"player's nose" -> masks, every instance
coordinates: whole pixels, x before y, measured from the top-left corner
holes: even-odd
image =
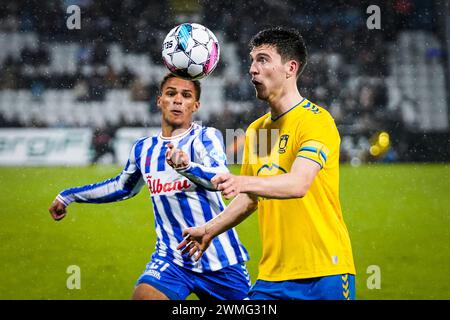
[[[179,93],[175,95],[174,99],[174,103],[181,104],[183,99],[182,95],[183,94]]]
[[[256,66],[257,65],[253,62],[252,62],[249,69],[249,74],[253,76],[254,75],[258,73]]]

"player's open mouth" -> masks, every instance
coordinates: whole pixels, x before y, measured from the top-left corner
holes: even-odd
[[[262,83],[256,80],[252,79],[252,83],[256,86],[262,85]]]
[[[171,113],[177,116],[182,115],[183,112],[179,110],[171,110]]]

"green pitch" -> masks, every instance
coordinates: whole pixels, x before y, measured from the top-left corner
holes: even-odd
[[[69,215],[61,222],[54,222],[46,210],[56,194],[63,188],[95,182],[114,176],[121,168],[99,166],[82,168],[0,168],[0,262],[0,299],[129,299],[135,282],[145,267],[155,243],[154,223],[147,190],[143,190],[137,197],[123,202],[100,205],[86,205],[74,204],[69,207]],[[450,299],[450,277],[447,269],[450,264],[450,232],[450,165],[442,165],[377,165],[355,168],[343,166],[341,170],[341,197],[345,220],[350,231],[357,271],[357,299]],[[257,214],[253,215],[238,228],[241,239],[248,249],[252,258],[248,266],[253,281],[256,277],[261,248],[258,231]],[[67,273],[68,267],[74,265],[80,268],[80,289],[68,289],[66,283],[71,274]],[[378,267],[380,272],[380,289],[368,289],[377,284],[373,270]]]

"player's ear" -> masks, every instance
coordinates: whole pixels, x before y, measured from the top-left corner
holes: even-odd
[[[196,101],[194,104],[193,111],[194,112],[198,111],[198,110],[200,107],[200,101]]]
[[[156,103],[158,108],[161,109],[161,102],[160,104],[161,97],[159,94],[156,98]]]
[[[295,77],[297,73],[297,71],[300,67],[300,63],[295,60],[290,60],[285,64],[286,68],[286,78]]]

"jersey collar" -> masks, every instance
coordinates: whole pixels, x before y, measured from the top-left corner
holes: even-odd
[[[159,137],[160,139],[170,141],[168,140],[173,140],[181,138],[185,136],[194,128],[195,124],[194,121],[189,128],[187,130],[182,133],[175,136],[166,137],[162,135],[162,131],[160,132]]]
[[[271,119],[273,122],[277,120],[295,108],[301,104],[305,101],[305,99],[304,97],[301,101],[292,107],[291,108],[280,115],[278,117],[274,118],[271,115]]]

